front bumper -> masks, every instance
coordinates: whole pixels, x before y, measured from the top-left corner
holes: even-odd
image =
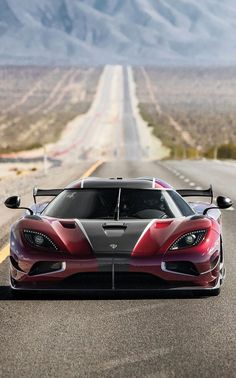
[[[86,260],[74,259],[63,260],[59,258],[51,260],[31,261],[16,261],[12,256],[10,259],[10,284],[13,290],[67,290],[71,291],[122,290],[159,290],[163,291],[190,290],[213,290],[219,288],[224,278],[222,274],[223,266],[219,258],[215,260],[215,265],[203,263],[193,263],[198,273],[191,270],[190,272],[178,272],[169,270],[168,260],[164,262],[161,257],[149,258],[94,258]],[[39,270],[35,269],[35,264],[44,264]],[[56,270],[51,271],[47,271],[47,267],[54,266]]]

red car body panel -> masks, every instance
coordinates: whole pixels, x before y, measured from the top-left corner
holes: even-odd
[[[107,272],[110,272],[112,263],[119,268],[119,272],[142,273],[150,274],[169,283],[174,282],[183,286],[211,288],[215,286],[219,275],[219,264],[211,271],[212,262],[220,260],[220,226],[215,220],[206,218],[194,220],[182,219],[155,220],[151,221],[142,235],[138,238],[129,258],[123,262],[109,254],[110,262],[107,266]],[[53,287],[53,283],[58,284],[67,278],[79,273],[100,272],[100,264],[103,259],[96,255],[81,228],[73,221],[58,220],[47,218],[40,220],[34,220],[23,218],[12,227],[11,248],[11,257],[16,263],[11,264],[11,275],[17,288],[26,289],[41,289]],[[198,246],[175,251],[168,250],[177,238],[186,233],[197,229],[207,229],[206,237]],[[58,247],[58,251],[40,250],[29,245],[24,238],[23,229],[39,231],[48,235]],[[193,263],[199,273],[197,277],[163,270],[163,263],[174,262],[180,262],[187,261]],[[36,275],[30,275],[29,273],[35,264],[41,261],[66,263],[66,268],[60,271]],[[76,228],[68,229],[63,226],[74,223]]]

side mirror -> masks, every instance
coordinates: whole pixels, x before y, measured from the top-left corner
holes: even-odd
[[[7,198],[4,203],[7,208],[14,209],[18,209],[20,206],[21,200],[19,196],[12,196],[8,198]]]
[[[204,209],[203,214],[204,216],[209,210],[214,209],[225,209],[229,208],[233,205],[233,201],[230,198],[222,196],[218,196],[216,200],[217,206],[207,207],[209,208]]]
[[[221,209],[226,209],[232,206],[233,204],[232,200],[230,198],[222,196],[218,196],[216,200],[217,204],[217,206]]]
[[[32,214],[33,216],[33,212],[32,209],[24,207],[20,207],[21,201],[20,197],[18,196],[12,196],[8,198],[7,198],[4,203],[7,208],[14,209],[24,209],[29,211],[31,216]]]

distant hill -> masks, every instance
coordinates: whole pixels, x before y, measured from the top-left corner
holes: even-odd
[[[152,64],[205,63],[228,64],[236,62],[236,0],[231,0],[0,0],[0,63],[23,64],[84,64],[115,63]]]

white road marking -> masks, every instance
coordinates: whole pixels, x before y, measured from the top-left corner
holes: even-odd
[[[195,188],[197,190],[203,190],[202,186],[198,185],[195,183],[191,181],[187,178],[181,173],[174,169],[173,169],[167,165],[163,164],[164,168],[165,166],[166,168],[177,176],[185,182],[190,184],[188,185]],[[218,163],[223,165],[224,164],[229,166],[230,164],[230,162],[226,162],[216,161]],[[233,207],[230,208],[225,210],[231,211],[233,211],[236,209]],[[213,200],[215,203],[216,199],[216,198],[214,198]],[[234,166],[235,168],[236,166],[236,165]]]

